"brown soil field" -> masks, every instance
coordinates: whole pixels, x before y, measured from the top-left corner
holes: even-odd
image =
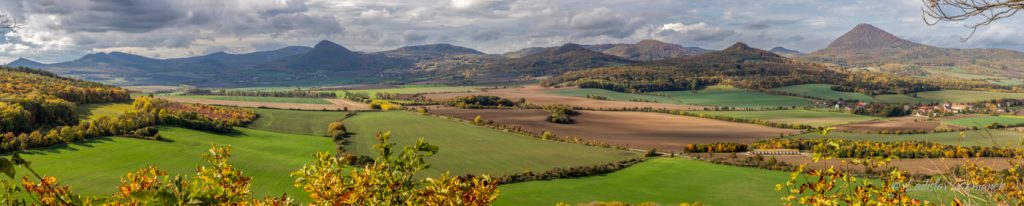
[[[964,159],[954,158],[944,159],[946,158],[917,158],[913,159],[895,159],[890,162],[888,166],[912,173],[929,175],[946,174],[950,173],[950,168],[964,163]],[[851,158],[836,158],[831,159],[826,162],[822,161],[815,163],[809,164],[808,167],[818,169],[827,169],[829,165],[833,166],[837,169],[845,169],[857,171],[864,171],[864,166],[848,164]],[[1008,160],[1015,161],[1013,158],[981,158],[973,159],[970,160],[982,166],[990,167],[997,170],[1006,169],[1010,167]],[[765,156],[765,158],[774,157],[778,160],[788,163],[795,166],[812,162],[811,156],[785,155],[779,155],[777,156]],[[737,153],[738,158],[745,158],[750,155],[744,153]],[[728,154],[715,154],[714,157],[728,158]],[[707,154],[694,154],[692,155],[706,157]],[[845,160],[847,164],[842,163]]]
[[[317,87],[312,89],[323,90],[357,90],[378,89],[395,88],[399,88],[399,86],[388,84],[358,84],[354,85],[345,85],[333,86]]]
[[[485,121],[490,120],[497,124],[521,128],[532,133],[537,134],[548,131],[559,137],[577,137],[606,143],[634,148],[645,149],[655,148],[665,151],[681,151],[687,144],[721,142],[736,142],[749,143],[759,139],[774,137],[784,134],[795,134],[802,131],[768,127],[759,125],[738,123],[668,114],[643,112],[578,111],[580,115],[572,116],[576,123],[570,124],[560,124],[548,122],[543,119],[549,115],[547,111],[528,109],[475,109],[439,108],[435,107],[430,113],[470,120],[479,115]]]
[[[205,104],[214,105],[237,106],[242,107],[260,107],[282,109],[313,110],[342,110],[346,108],[350,110],[365,110],[369,109],[369,105],[350,101],[343,99],[324,99],[334,104],[311,104],[289,103],[261,102],[237,101],[217,100],[196,98],[174,97],[158,97],[161,98],[176,102]]]
[[[486,91],[465,93],[424,94],[424,97],[435,100],[443,100],[461,96],[478,95],[487,95],[503,97],[514,101],[523,98],[529,103],[542,105],[555,104],[563,104],[577,107],[599,109],[647,108],[656,108],[674,110],[698,110],[706,107],[701,106],[668,104],[660,103],[598,100],[580,97],[575,97],[550,94],[546,92],[559,90],[572,89],[570,88],[547,88],[536,85],[528,85],[523,87],[500,89],[487,89]]]
[[[938,120],[929,120],[928,117],[908,116],[904,117],[898,117],[885,119],[854,123],[836,126],[836,130],[840,131],[857,132],[878,132],[884,130],[892,131],[899,130],[917,130],[932,131],[936,129],[955,129],[960,128],[954,125],[945,124]]]

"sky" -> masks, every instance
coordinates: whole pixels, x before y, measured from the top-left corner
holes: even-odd
[[[216,52],[241,53],[270,50],[292,45],[311,46],[321,40],[329,40],[354,50],[369,52],[388,50],[409,45],[448,43],[475,49],[488,53],[501,53],[537,46],[555,46],[563,44],[633,43],[647,38],[689,46],[720,49],[739,41],[765,50],[777,46],[808,52],[820,49],[859,23],[869,23],[909,40],[942,47],[961,48],[1002,48],[1024,51],[1024,20],[1024,16],[1008,18],[981,29],[968,42],[960,39],[971,32],[959,23],[945,23],[930,27],[922,19],[921,0],[587,0],[0,0],[0,11],[14,16],[24,27],[16,31],[0,31],[0,63],[23,57],[47,63],[73,60],[88,53],[117,51],[157,58],[188,57]]]

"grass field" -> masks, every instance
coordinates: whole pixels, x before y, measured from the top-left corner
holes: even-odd
[[[430,93],[462,92],[478,91],[479,87],[473,86],[447,86],[425,85],[402,85],[401,87],[397,88],[374,89],[358,90],[347,90],[350,92],[364,92],[369,93],[370,97],[375,97],[377,93],[409,94]],[[344,97],[344,91],[338,91],[337,93],[339,97]]]
[[[351,138],[352,143],[346,146],[347,150],[359,154],[372,154],[372,145],[376,143],[375,134],[379,131],[391,131],[393,141],[403,145],[413,144],[420,138],[441,148],[439,153],[427,159],[433,166],[420,175],[436,176],[444,171],[451,171],[452,175],[477,174],[501,175],[531,171],[539,172],[557,168],[596,165],[636,157],[640,153],[551,141],[546,141],[516,134],[473,125],[467,123],[430,116],[424,116],[402,111],[390,112],[363,112],[347,119],[344,122],[349,131],[355,133]]]
[[[297,134],[303,134],[321,136],[326,134],[325,130],[330,123],[335,120],[339,120],[343,118],[347,112],[325,111],[306,111],[288,110],[266,109],[255,109],[259,117],[247,127],[260,130]]]
[[[196,95],[184,95],[175,97],[179,97],[195,98],[206,99],[232,101],[262,102],[287,103],[316,104],[333,104],[326,100],[319,98],[304,98],[282,97],[263,97],[241,96],[218,96]]]
[[[1022,139],[1022,133],[1010,130],[1002,129],[994,130],[981,130],[965,131],[962,139],[959,132],[952,132],[898,135],[892,134],[877,134],[851,133],[836,131],[831,132],[828,136],[830,138],[835,138],[855,140],[888,141],[926,141],[950,145],[977,146],[988,146],[1015,147],[1020,147]],[[821,138],[820,134],[812,132],[804,134],[792,136],[793,137],[808,138]]]
[[[853,114],[836,112],[816,111],[798,109],[794,110],[755,111],[690,111],[693,113],[715,115],[726,116],[745,119],[756,119],[780,123],[797,124],[804,124],[816,127],[823,126],[829,126],[848,123],[867,121],[877,119],[877,117],[858,115]]]
[[[692,160],[673,158],[656,158],[610,174],[583,178],[518,183],[499,186],[502,194],[493,205],[554,205],[560,202],[575,204],[596,201],[620,201],[632,203],[647,202],[655,202],[669,205],[684,202],[698,202],[710,205],[782,205],[780,197],[785,196],[784,192],[775,191],[775,185],[787,181],[789,176],[788,172],[719,165]],[[933,191],[911,191],[911,197],[933,200],[935,195]]]
[[[895,103],[930,103],[953,102],[964,103],[1006,98],[1013,99],[1024,99],[1024,93],[1010,93],[994,92],[976,91],[954,90],[943,90],[937,91],[921,92],[917,94],[917,98],[905,95],[882,95],[876,96],[876,100],[880,102]]]
[[[1024,124],[1024,117],[1018,116],[997,116],[983,115],[985,116],[980,116],[950,120],[943,121],[947,123],[965,127],[983,127],[991,125],[994,123],[998,123],[1004,125],[1013,125]]]
[[[728,86],[713,86],[695,93],[688,91],[680,91],[660,92],[658,93],[666,94],[675,99],[678,99],[683,104],[710,106],[736,107],[743,108],[754,108],[773,107],[812,106],[811,100],[797,97],[767,94],[765,93],[741,89]]]
[[[610,100],[617,101],[627,101],[635,99],[639,99],[658,102],[660,103],[679,104],[681,101],[672,98],[660,96],[637,94],[627,93],[595,88],[579,88],[577,89],[552,91],[548,93],[568,96],[587,97],[587,95],[594,95],[606,97]]]
[[[166,142],[115,137],[96,139],[54,148],[31,150],[24,156],[38,172],[57,177],[61,182],[69,185],[77,192],[87,195],[109,195],[116,191],[121,176],[148,165],[154,165],[173,174],[181,174],[194,175],[198,165],[207,163],[199,156],[214,144],[232,146],[232,156],[230,162],[249,176],[253,176],[252,191],[258,196],[277,196],[285,192],[299,200],[305,200],[306,196],[301,190],[292,186],[293,179],[289,174],[312,160],[311,153],[334,150],[334,144],[329,138],[278,133],[240,128],[238,135],[222,135],[172,127],[160,127],[160,135],[172,141]],[[18,174],[26,174],[23,170]]]
[[[803,95],[819,98],[836,100],[840,99],[849,100],[858,100],[862,102],[872,102],[875,100],[869,96],[860,93],[835,91],[830,88],[834,85],[826,84],[804,84],[800,85],[796,85],[776,88],[770,90],[793,93]]]
[[[78,114],[79,118],[83,120],[88,119],[97,119],[101,117],[115,117],[119,116],[131,108],[131,104],[125,103],[107,103],[105,104],[85,104],[77,105],[76,113]]]
[[[740,89],[728,86],[713,86],[695,93],[688,91],[677,91],[655,92],[669,97],[650,95],[632,94],[601,89],[586,88],[556,91],[550,93],[569,96],[585,97],[589,94],[603,96],[607,97],[611,100],[626,101],[630,99],[641,99],[655,101],[661,103],[708,106],[749,108],[807,106],[811,105],[811,100],[797,97],[778,95],[774,95],[765,93]]]

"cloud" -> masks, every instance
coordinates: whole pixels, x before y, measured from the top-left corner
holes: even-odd
[[[736,34],[735,31],[712,26],[704,22],[692,24],[678,23],[670,23],[661,25],[659,28],[654,29],[652,36],[659,39],[667,39],[676,42],[684,41],[713,42],[721,41]]]
[[[779,46],[806,51],[820,49],[858,23],[872,23],[902,37],[946,47],[998,47],[1022,50],[1024,45],[1018,37],[1024,33],[1024,18],[1009,18],[984,30],[967,43],[960,42],[956,35],[965,35],[970,32],[957,24],[930,26],[915,20],[920,17],[917,1],[895,3],[885,0],[849,0],[827,1],[792,0],[764,1],[732,0],[702,1],[646,1],[642,4],[621,0],[562,1],[536,0],[452,0],[430,1],[386,0],[46,0],[0,0],[0,10],[7,10],[27,25],[20,32],[0,34],[0,60],[24,57],[50,62],[71,60],[94,51],[123,51],[150,56],[179,57],[216,51],[245,52],[274,49],[291,45],[310,46],[323,39],[332,40],[354,50],[377,51],[392,49],[409,44],[450,43],[492,53],[499,53],[534,46],[555,46],[571,42],[586,44],[617,43],[633,43],[643,39],[655,39],[692,46],[722,48],[739,41],[758,46]]]

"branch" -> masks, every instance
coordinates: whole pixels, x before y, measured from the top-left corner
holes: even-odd
[[[985,27],[998,20],[1012,16],[1024,8],[1024,0],[921,0],[925,6],[921,9],[923,13],[922,18],[926,24],[933,26],[943,22],[967,22],[963,25],[971,30],[970,35],[965,38],[961,38],[961,41],[965,41],[972,37],[977,32],[978,28]],[[980,18],[980,20],[974,21],[971,20]]]

